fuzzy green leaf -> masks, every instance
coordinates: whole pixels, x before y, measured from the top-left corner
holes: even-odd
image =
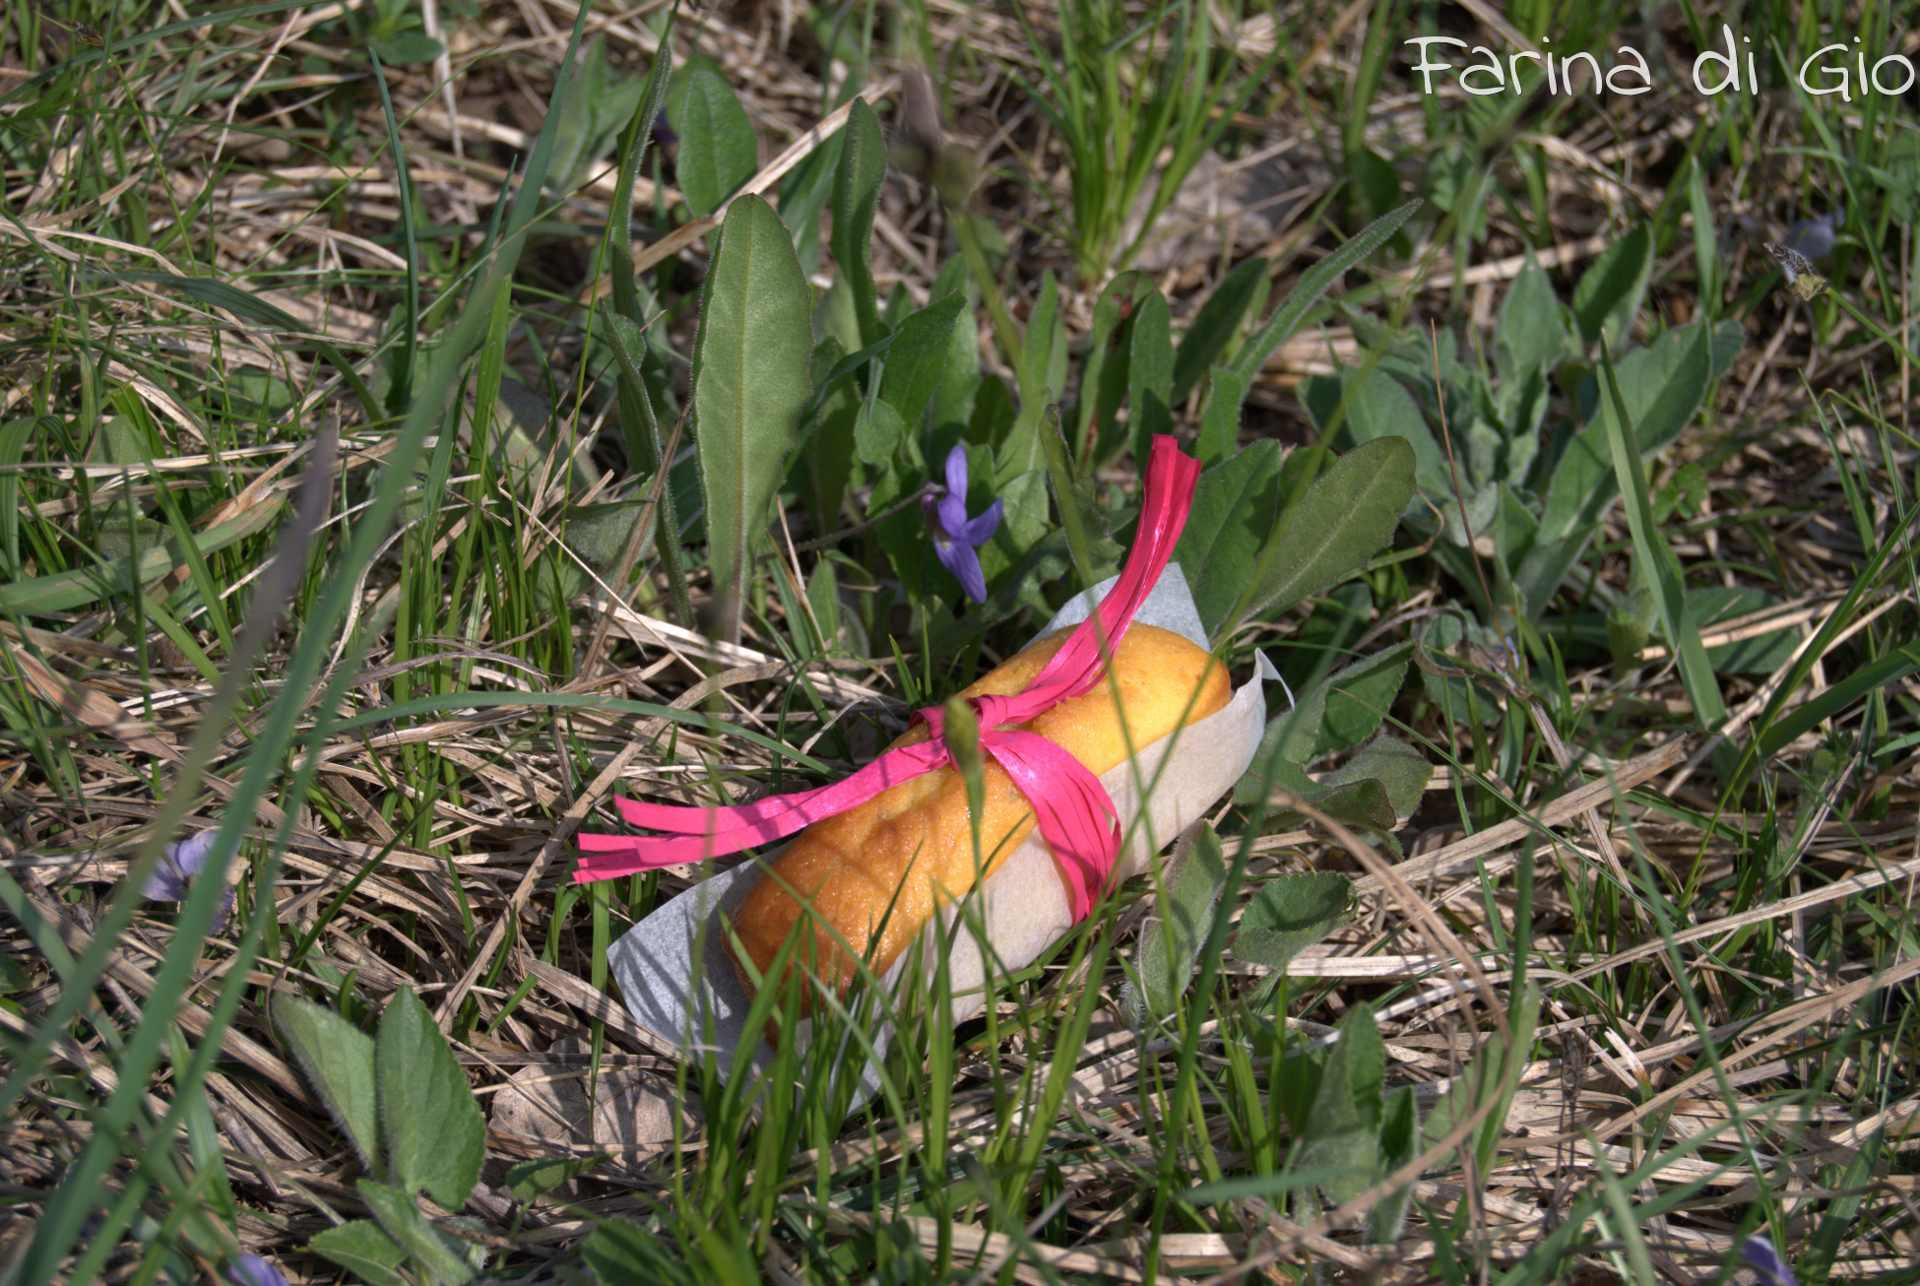
[[[1364,658],[1329,676],[1323,683],[1326,690],[1325,711],[1315,741],[1303,762],[1360,744],[1378,729],[1403,683],[1413,648],[1411,639]]]
[[[315,1234],[308,1244],[308,1249],[344,1267],[370,1286],[404,1286],[404,1280],[396,1270],[406,1256],[406,1251],[382,1230],[378,1224],[369,1220],[353,1220]]]
[[[601,505],[569,506],[565,509],[564,536],[567,546],[595,571],[604,574],[616,568],[623,557],[639,520],[649,515],[654,506],[648,500],[641,499],[619,501]],[[636,552],[637,557],[644,558],[652,540],[653,529],[650,521]]]
[[[695,1278],[678,1247],[638,1224],[625,1219],[609,1218],[601,1221],[595,1231],[581,1247],[581,1257],[603,1286],[626,1286],[630,1283],[648,1283],[652,1286],[693,1286]]]
[[[692,398],[720,637],[736,642],[755,547],[764,535],[772,497],[785,476],[786,458],[796,444],[799,413],[809,396],[808,363],[812,345],[810,322],[811,296],[788,235],[770,204],[749,194],[730,205],[712,260],[693,357]]]
[[[803,493],[810,509],[815,530],[823,535],[841,526],[841,509],[852,474],[856,427],[862,409],[856,382],[848,375],[835,374],[845,353],[839,341],[830,335],[822,338],[808,362],[814,389],[809,401],[810,411],[803,412],[803,424],[811,433],[802,453],[805,483]]]
[[[1247,581],[1278,504],[1277,490],[1282,454],[1278,442],[1265,437],[1203,473],[1197,482],[1192,510],[1174,555],[1192,589],[1200,620],[1214,640]]]
[[[1685,598],[1684,580],[1675,555],[1655,520],[1640,452],[1633,447],[1635,437],[1614,364],[1603,346],[1602,373],[1606,384],[1599,417],[1606,433],[1635,551],[1643,568],[1649,569],[1664,632],[1676,652],[1681,678],[1702,729],[1712,732],[1724,722],[1727,710]],[[1706,368],[1708,343],[1704,327],[1695,326],[1686,364],[1698,373]],[[1731,751],[1724,747],[1728,761],[1715,766],[1731,775]]]
[[[865,99],[854,99],[844,130],[840,163],[834,179],[830,246],[841,277],[850,287],[861,346],[879,341],[884,330],[879,318],[877,290],[871,274],[871,245],[877,208],[887,166],[886,146],[877,119]]]
[[[375,1042],[337,1012],[297,997],[277,997],[273,1006],[274,1022],[289,1050],[337,1124],[343,1130],[368,1173],[385,1174],[375,1061]]]
[[[940,386],[951,360],[951,339],[966,305],[965,295],[956,292],[943,296],[905,318],[895,332],[893,342],[888,350],[880,391],[881,398],[892,405],[906,426],[917,425]]]
[[[376,1045],[380,1114],[395,1184],[408,1194],[423,1188],[444,1209],[455,1212],[464,1204],[478,1178],[485,1151],[485,1124],[465,1075],[427,1009],[409,987],[402,987],[391,999],[381,1019]]]
[[[1250,388],[1270,355],[1295,332],[1313,307],[1339,276],[1386,243],[1423,204],[1417,198],[1386,214],[1303,274],[1296,286],[1252,336],[1242,346],[1229,365],[1245,386]]]
[[[1292,958],[1352,918],[1352,883],[1344,876],[1331,871],[1278,876],[1263,884],[1242,914],[1233,950],[1236,958],[1282,970]]]
[[[1496,328],[1494,357],[1503,387],[1550,368],[1568,351],[1568,340],[1563,311],[1544,272],[1531,256],[1508,290]]]
[[[1130,980],[1123,989],[1121,1005],[1134,1025],[1139,1028],[1173,1013],[1191,980],[1193,967],[1212,927],[1214,909],[1227,875],[1222,843],[1211,825],[1202,821],[1175,849],[1178,872],[1136,950],[1136,981]]]
[[[1615,364],[1619,391],[1642,458],[1663,449],[1677,439],[1700,407],[1712,375],[1711,346],[1700,322],[1669,330],[1647,348],[1634,350]],[[1582,390],[1589,423],[1567,446],[1549,482],[1539,529],[1540,541],[1558,542],[1601,521],[1619,493],[1607,431],[1598,402],[1603,400],[1597,375]]]
[[[472,1270],[427,1220],[411,1195],[386,1185],[363,1179],[357,1185],[360,1196],[388,1236],[437,1282],[445,1286],[458,1286],[472,1279]]]
[[[539,1159],[523,1162],[510,1168],[506,1177],[507,1190],[519,1201],[526,1203],[612,1159],[611,1155]]]
[[[853,437],[855,450],[861,461],[872,466],[885,466],[891,459],[907,433],[907,425],[893,403],[883,400],[874,400],[865,404],[854,422]]]
[[[1339,1039],[1329,1054],[1302,1143],[1298,1164],[1305,1169],[1334,1168],[1345,1173],[1321,1181],[1320,1188],[1331,1202],[1341,1203],[1352,1199],[1370,1185],[1380,1165],[1385,1057],[1384,1044],[1369,1006],[1363,1002],[1354,1005],[1339,1026]]]
[[[1128,369],[1129,433],[1133,454],[1142,467],[1148,459],[1152,437],[1172,431],[1173,354],[1169,310],[1165,296],[1153,289],[1138,305],[1132,327]]]
[[[1235,267],[1201,306],[1178,346],[1173,366],[1171,404],[1177,405],[1185,401],[1203,374],[1216,364],[1231,342],[1259,294],[1269,263],[1263,257],[1254,257]]]
[[[1618,347],[1624,342],[1647,289],[1653,266],[1653,243],[1649,227],[1643,223],[1602,250],[1576,287],[1573,299],[1573,311],[1583,342],[1590,345],[1604,337],[1609,346]]]
[[[1376,783],[1383,788],[1390,805],[1388,828],[1396,825],[1398,819],[1409,817],[1417,808],[1434,771],[1433,766],[1415,747],[1392,736],[1380,735],[1350,760],[1322,778],[1321,785],[1335,787],[1364,782]]]
[[[677,127],[682,137],[676,170],[683,195],[696,216],[707,216],[758,170],[756,136],[750,119],[731,88],[718,74],[706,67],[694,67],[685,85],[685,96],[679,105]]]
[[[1361,569],[1391,538],[1414,493],[1414,451],[1404,438],[1385,438],[1358,445],[1318,476],[1273,529],[1238,603],[1239,618],[1225,623],[1223,630],[1229,634],[1242,619],[1263,613],[1280,611]]]
[[[1419,1137],[1417,1103],[1412,1085],[1402,1085],[1387,1096],[1380,1136],[1380,1152],[1376,1181],[1412,1162],[1416,1155]],[[1391,1244],[1399,1238],[1413,1190],[1411,1183],[1381,1201],[1368,1214],[1369,1241],[1375,1244]]]
[[[1211,371],[1207,407],[1196,445],[1196,454],[1204,467],[1211,467],[1232,458],[1237,452],[1241,408],[1246,392],[1238,377],[1229,368],[1216,366]]]
[[[1302,386],[1302,400],[1317,427],[1324,430],[1338,419],[1341,425],[1335,444],[1343,448],[1385,437],[1401,437],[1409,441],[1415,453],[1417,486],[1430,499],[1442,505],[1443,511],[1454,515],[1452,476],[1444,451],[1412,396],[1398,379],[1378,367],[1366,371],[1344,370],[1331,375],[1312,375]],[[1425,504],[1416,502],[1410,512],[1423,516],[1430,512]]]

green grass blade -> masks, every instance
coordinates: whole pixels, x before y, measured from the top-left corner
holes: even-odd
[[[1629,422],[1608,343],[1602,340],[1602,366],[1605,390],[1600,409],[1636,553],[1643,567],[1649,569],[1662,624],[1678,659],[1681,678],[1703,730],[1711,734],[1725,722],[1727,713],[1721,691],[1686,603],[1685,588],[1676,556],[1661,534],[1653,512],[1651,496],[1635,432]],[[1723,781],[1730,781],[1739,756],[1734,746],[1717,748],[1714,763]],[[1708,341],[1703,327],[1693,342],[1700,347]]]

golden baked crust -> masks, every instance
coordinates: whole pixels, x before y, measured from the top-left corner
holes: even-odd
[[[757,974],[764,974],[804,912],[796,893],[814,907],[812,955],[819,975],[843,993],[857,970],[835,939],[836,935],[859,952],[885,917],[873,968],[883,974],[943,902],[960,896],[993,871],[1023,842],[1035,824],[1031,809],[1004,769],[987,759],[980,849],[985,869],[977,871],[964,784],[956,770],[943,768],[889,788],[858,808],[815,823],[797,837],[755,886],[731,921]],[[1183,724],[1201,720],[1225,706],[1231,695],[1225,670],[1207,652],[1173,632],[1134,623],[1125,635],[1112,666],[1127,720],[1124,733],[1107,681],[1085,695],[1056,705],[1022,726],[1062,746],[1098,776],[1125,761],[1129,735],[1135,748],[1152,744]],[[1023,691],[1072,633],[1066,629],[1037,641],[965,690],[964,696],[1009,695]],[[892,744],[897,747],[927,740],[928,729],[916,726]],[[750,995],[755,988],[736,955],[735,964]],[[809,958],[803,942],[796,960]]]

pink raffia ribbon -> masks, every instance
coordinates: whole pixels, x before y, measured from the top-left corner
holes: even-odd
[[[981,726],[981,750],[1002,766],[1034,810],[1039,831],[1066,874],[1076,921],[1088,915],[1117,863],[1121,839],[1118,815],[1098,776],[1064,749],[1036,733],[1016,727],[1065,700],[1085,695],[1104,680],[1108,662],[1171,557],[1190,511],[1200,466],[1167,435],[1153,439],[1137,536],[1118,582],[1023,692],[969,698]],[[668,834],[649,837],[580,834],[583,853],[573,878],[582,884],[719,856],[782,839],[821,819],[852,810],[892,786],[953,763],[943,739],[943,710],[932,706],[915,713],[912,722],[927,725],[932,736],[926,742],[893,748],[846,778],[822,787],[728,807],[684,807],[618,798],[613,802],[630,824]]]

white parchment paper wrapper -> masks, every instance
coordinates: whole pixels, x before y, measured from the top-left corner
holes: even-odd
[[[726,953],[720,915],[735,912],[778,850],[704,881],[661,906],[609,948],[609,962],[629,1011],[640,1024],[694,1056],[711,1047],[724,1077],[743,1054],[756,1072],[774,1058],[761,1033],[744,1031],[750,1001]],[[1266,725],[1263,679],[1276,676],[1262,655],[1256,677],[1234,693],[1226,708],[1140,750],[1135,759],[1101,776],[1121,820],[1124,843],[1117,870],[1122,880],[1142,871],[1153,854],[1206,812],[1247,771]],[[1036,829],[968,899],[979,915],[1000,970],[1017,969],[1031,962],[1072,926],[1069,896],[1059,868]],[[921,956],[931,977],[936,932],[954,941],[948,956],[956,1023],[979,1008],[985,976],[983,951],[969,930],[951,931],[959,910],[949,905],[923,934]],[[1134,620],[1176,632],[1204,649],[1209,645],[1180,566],[1169,563]],[[1044,636],[1083,621],[1115,582],[1115,577],[1076,597],[1035,637]],[[907,951],[886,977],[893,985],[914,953]],[[878,1086],[870,1067],[861,1101]],[[888,1032],[875,1034],[882,1051]]]

